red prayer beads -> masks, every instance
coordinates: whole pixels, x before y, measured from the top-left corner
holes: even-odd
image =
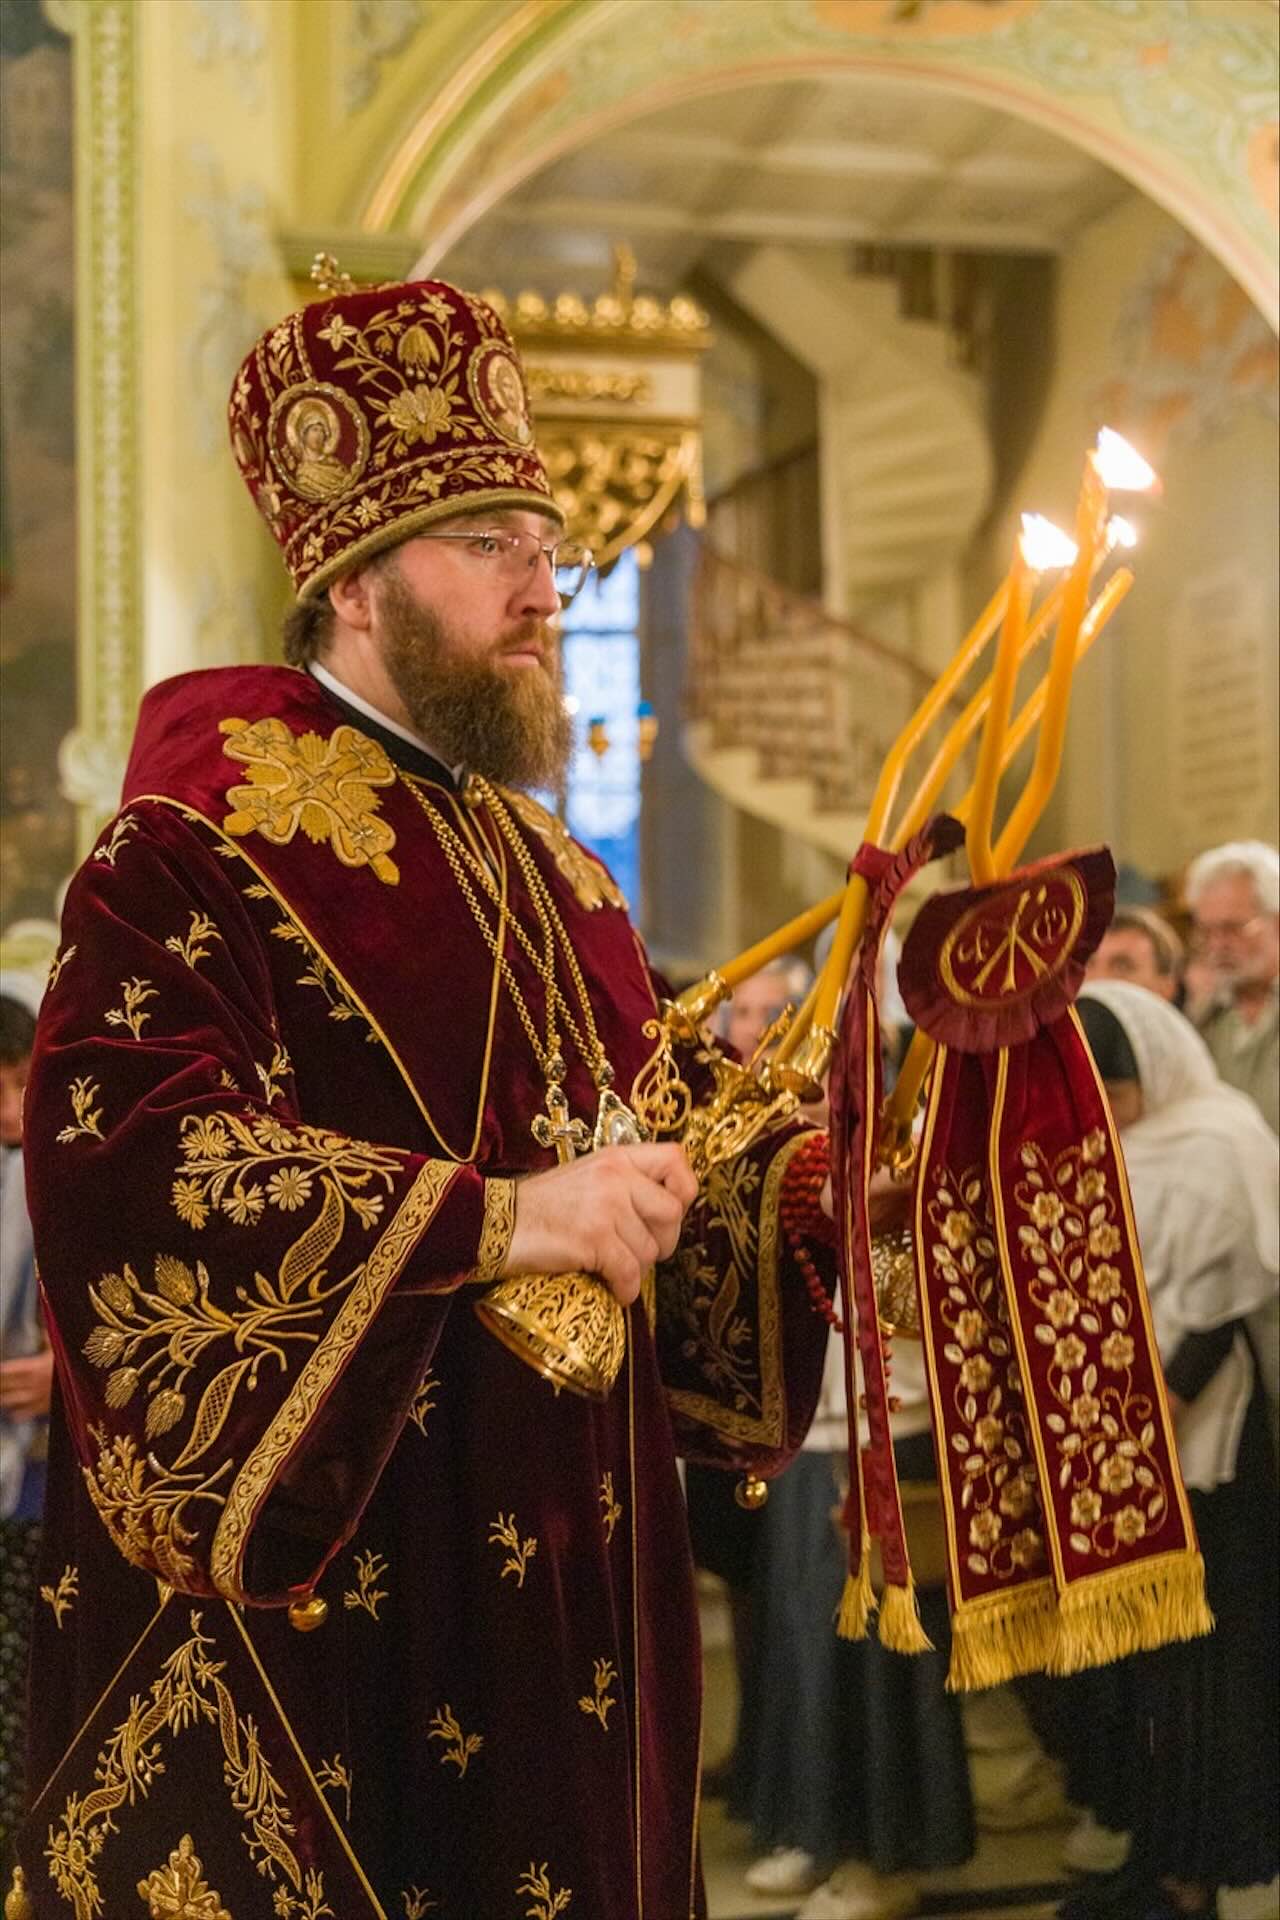
[[[806,1285],[812,1307],[835,1331],[843,1333],[843,1324],[813,1260],[807,1241],[814,1240],[829,1246],[834,1244],[834,1226],[820,1205],[820,1195],[829,1170],[828,1136],[814,1131],[793,1154],[783,1182],[779,1211],[783,1230]]]

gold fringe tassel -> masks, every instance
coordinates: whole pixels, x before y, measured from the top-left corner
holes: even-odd
[[[864,1539],[858,1574],[847,1573],[837,1616],[836,1636],[849,1642],[868,1639],[870,1615],[876,1603],[871,1583],[870,1542]]]
[[[1131,1654],[1198,1637],[1213,1631],[1214,1621],[1205,1596],[1203,1559],[1198,1552],[1186,1551],[1154,1565],[1138,1565],[1068,1588],[1058,1602],[1057,1628],[1046,1670],[1057,1676],[1112,1663]]]
[[[1188,1551],[1153,1565],[1140,1565],[1085,1580],[1058,1596],[1047,1582],[1002,1600],[964,1605],[952,1618],[952,1653],[947,1682],[949,1691],[979,1691],[1032,1671],[1066,1675],[1115,1662],[1131,1654],[1198,1637],[1213,1631],[1214,1621],[1205,1596],[1203,1562],[1199,1553]]]
[[[926,1633],[920,1618],[913,1579],[909,1572],[905,1586],[887,1585],[881,1598],[879,1617],[879,1638],[882,1645],[892,1651],[904,1654],[918,1654],[935,1650]]]
[[[983,1601],[963,1606],[952,1616],[952,1652],[946,1685],[949,1692],[982,1691],[1020,1675],[1045,1670],[1054,1643],[1057,1615],[1056,1595],[1047,1581],[996,1601]]]

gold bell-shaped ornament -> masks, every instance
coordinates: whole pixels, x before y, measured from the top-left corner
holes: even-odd
[[[606,1400],[620,1371],[626,1348],[626,1319],[619,1301],[601,1280],[583,1271],[550,1275],[514,1275],[500,1281],[476,1304],[476,1313],[494,1335],[559,1391],[562,1387],[597,1403]]]
[[[16,1865],[13,1869],[11,1889],[5,1895],[4,1908],[4,1920],[35,1920],[35,1909],[30,1895],[27,1890],[24,1869]]]
[[[767,1481],[758,1475],[747,1473],[737,1484],[734,1489],[735,1502],[742,1508],[748,1511],[756,1511],[767,1503],[769,1490]]]
[[[327,1601],[310,1589],[300,1592],[288,1607],[289,1624],[299,1633],[311,1633],[324,1624],[329,1611]]]

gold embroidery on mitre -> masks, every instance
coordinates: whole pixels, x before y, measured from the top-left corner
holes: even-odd
[[[397,839],[391,826],[377,816],[381,803],[372,788],[395,784],[395,769],[383,749],[351,726],[339,725],[327,739],[311,731],[296,736],[278,717],[251,723],[233,717],[219,723],[226,755],[248,764],[250,784],[229,788],[227,798],[233,809],[221,823],[227,833],[241,838],[257,831],[275,845],[287,845],[299,829],[316,844],[328,840],[341,863],[350,867],[369,866],[383,883],[398,884],[399,868],[388,856]]]
[[[580,905],[591,912],[606,904],[626,911],[627,903],[621,891],[606,870],[572,839],[562,821],[527,795],[514,790],[502,789],[502,797],[527,828],[536,833],[549,849],[559,872],[569,882]]]
[[[170,1852],[167,1866],[155,1869],[147,1878],[138,1883],[138,1895],[153,1916],[173,1915],[182,1920],[232,1920],[219,1894],[208,1886],[191,1835],[183,1834],[177,1848]]]

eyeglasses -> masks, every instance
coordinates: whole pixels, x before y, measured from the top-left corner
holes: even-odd
[[[590,549],[578,542],[566,541],[545,544],[531,530],[495,528],[475,531],[429,532],[416,536],[424,540],[463,542],[474,556],[494,571],[503,581],[515,586],[523,582],[536,568],[540,555],[548,561],[563,606],[567,607],[581,590],[593,565],[593,555]]]
[[[1188,945],[1192,953],[1202,953],[1217,941],[1246,939],[1254,935],[1263,926],[1265,915],[1258,914],[1246,921],[1228,921],[1213,923],[1194,923],[1189,934]]]

